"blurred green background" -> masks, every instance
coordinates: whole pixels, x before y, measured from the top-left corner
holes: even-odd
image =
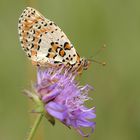
[[[107,66],[103,67],[97,64],[92,64],[90,68],[84,72],[80,80],[82,84],[88,83],[94,86],[95,90],[89,94],[95,99],[88,104],[90,106],[95,105],[97,117],[96,120],[97,125],[96,126],[95,133],[91,135],[90,140],[140,140],[140,79],[140,0],[60,0],[38,0],[34,1],[22,0],[0,0],[0,79],[0,140],[24,140],[33,121],[35,119],[34,114],[28,113],[31,111],[32,107],[31,101],[27,99],[28,98],[21,94],[23,89],[29,89],[31,85],[31,81],[35,81],[36,76],[35,72],[35,68],[33,68],[21,49],[18,37],[17,27],[18,19],[21,13],[26,6],[31,6],[37,9],[46,17],[56,22],[67,35],[78,51],[81,56],[89,57],[94,56],[95,52],[101,48],[105,42],[107,48],[97,56],[97,60],[104,60],[107,62]],[[70,130],[57,121],[56,125],[54,127],[49,124],[44,118],[33,140],[45,140],[49,139],[53,140],[57,139],[74,140],[81,140],[81,138],[74,130]]]

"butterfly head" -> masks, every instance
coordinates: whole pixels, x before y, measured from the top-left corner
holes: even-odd
[[[82,58],[82,62],[83,70],[87,70],[91,62],[91,61],[86,58]]]

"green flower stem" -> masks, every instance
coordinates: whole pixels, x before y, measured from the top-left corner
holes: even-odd
[[[41,121],[43,117],[43,113],[40,113],[37,117],[34,123],[32,129],[31,127],[31,131],[30,131],[28,136],[26,140],[32,140],[33,137]]]

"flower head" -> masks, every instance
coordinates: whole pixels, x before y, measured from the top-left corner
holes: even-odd
[[[44,70],[42,69],[38,69],[37,82],[35,86],[35,89],[38,96],[43,103],[46,111],[49,114],[55,118],[59,120],[64,124],[69,127],[73,127],[75,129],[83,136],[87,136],[90,134],[84,134],[81,128],[87,128],[87,127],[91,128],[93,133],[93,131],[95,126],[95,122],[90,121],[90,119],[94,119],[96,117],[94,107],[89,109],[85,105],[84,107],[84,102],[90,99],[91,99],[88,95],[88,91],[93,89],[91,86],[87,85],[83,86],[79,86],[79,84],[75,81],[76,73],[73,73],[67,69],[66,70],[63,66],[59,69],[55,68],[52,67]]]

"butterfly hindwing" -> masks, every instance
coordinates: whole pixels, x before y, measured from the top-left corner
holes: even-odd
[[[52,65],[64,63],[64,64],[68,64],[68,63],[72,65],[76,63],[78,58],[78,56],[75,49],[67,37],[61,29],[52,21],[48,19],[47,19],[36,10],[32,8],[28,7],[23,11],[23,12],[19,19],[19,24],[18,24],[20,39],[22,47],[26,53],[29,58],[36,64],[41,65],[52,64]]]

